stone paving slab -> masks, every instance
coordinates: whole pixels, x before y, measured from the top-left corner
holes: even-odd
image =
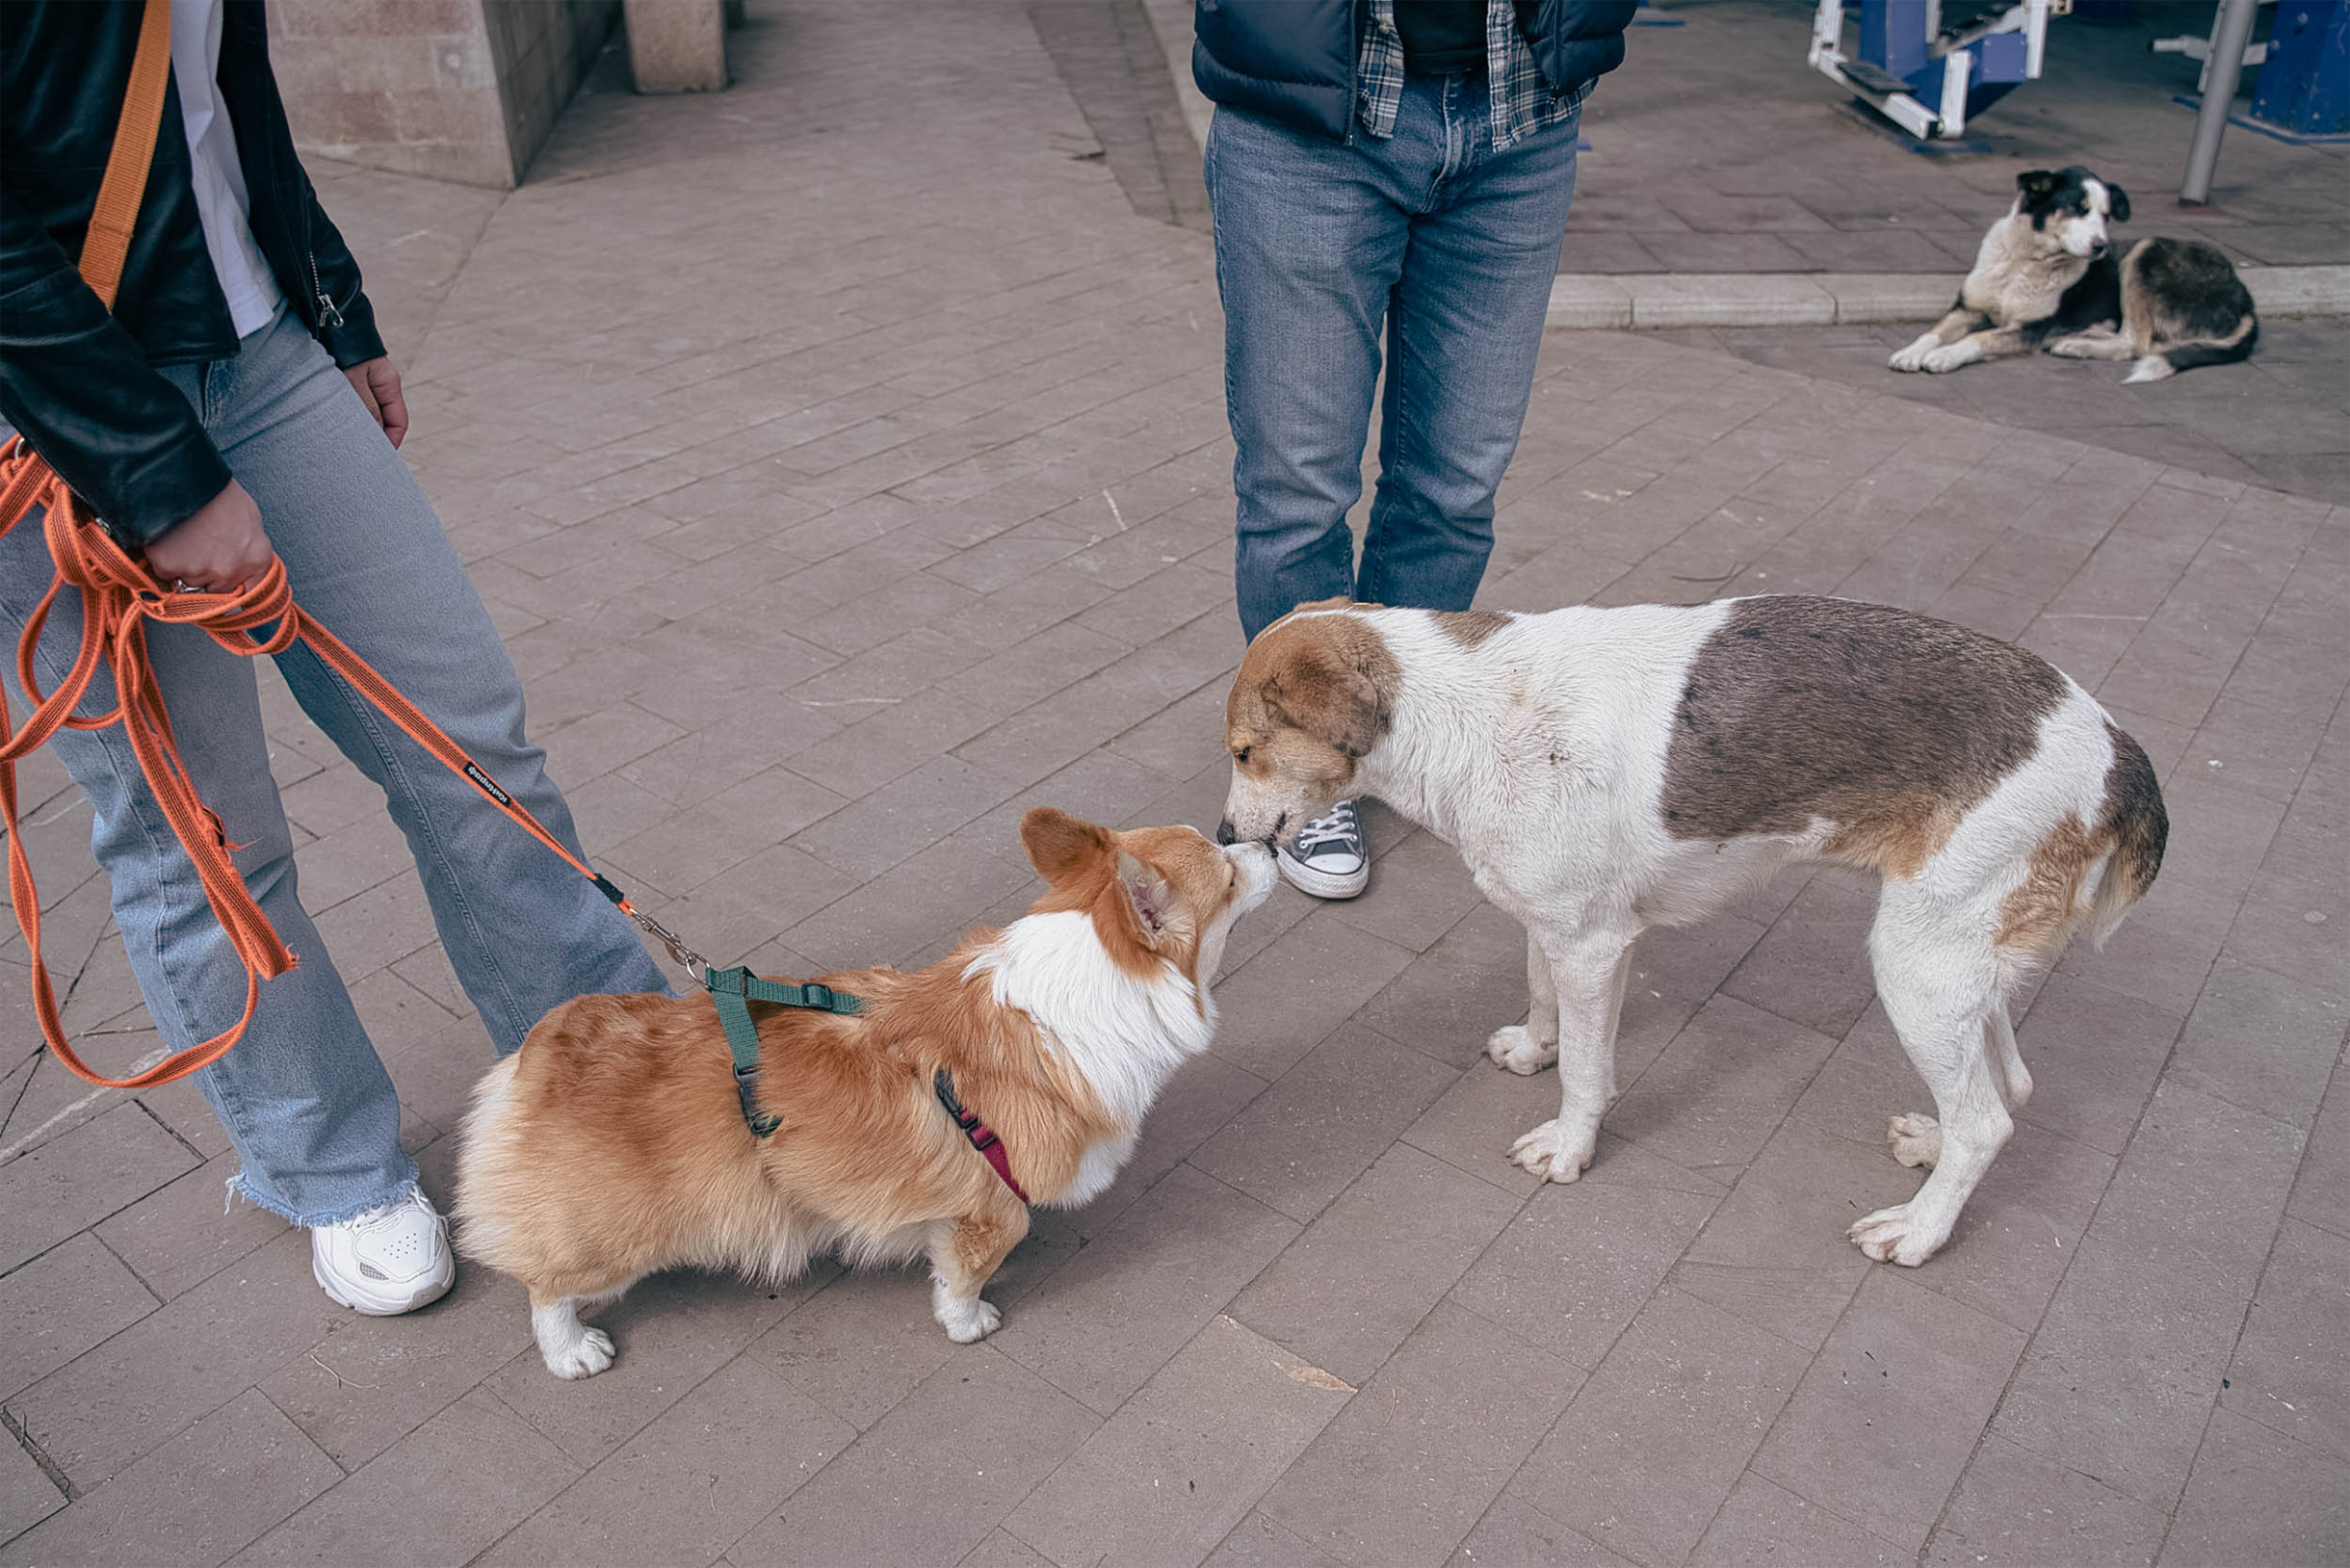
[[[1518,609],[1795,588],[1893,600],[2016,638],[2062,662],[2149,745],[2175,818],[2163,879],[2104,953],[2070,952],[2018,1022],[2041,1087],[1945,1253],[1915,1272],[1869,1264],[1841,1239],[1849,1218],[1916,1186],[1883,1150],[1884,1117],[1922,1102],[1866,977],[1867,886],[1841,873],[1789,877],[1636,954],[1619,1059],[1626,1089],[1583,1182],[1536,1185],[1501,1152],[1555,1106],[1555,1081],[1495,1072],[1477,1047],[1522,1006],[1523,944],[1439,844],[1375,809],[1372,891],[1336,907],[1283,891],[1235,933],[1216,1050],[1177,1077],[1119,1183],[1084,1210],[1044,1213],[993,1289],[1007,1321],[979,1346],[945,1341],[917,1270],[816,1270],[780,1291],[682,1271],[607,1310],[622,1359],[586,1384],[543,1372],[515,1283],[473,1268],[443,1303],[398,1320],[355,1318],[317,1294],[299,1234],[216,1201],[230,1156],[192,1088],[91,1093],[20,1043],[0,1081],[0,1562],[1413,1563],[2338,1562],[2350,1549],[2340,1294],[2350,1259],[2350,959],[2349,510],[2303,469],[2228,470],[2206,447],[2073,440],[2056,414],[2087,382],[2000,417],[1700,336],[1559,331],[1547,341],[1481,602]],[[738,86],[703,99],[584,95],[525,187],[500,198],[322,166],[327,203],[360,246],[410,370],[414,462],[505,632],[591,852],[714,955],[776,971],[927,956],[1032,896],[1011,828],[1040,800],[1121,823],[1213,820],[1224,787],[1215,715],[1236,660],[1216,298],[1205,237],[1136,216],[1024,9],[909,2],[890,27],[820,0],[768,0],[737,38]],[[366,790],[271,678],[264,694],[311,897],[403,1095],[428,1189],[447,1197],[455,1126],[488,1051]],[[51,763],[24,782],[59,974],[102,1062],[151,1051],[87,855],[88,818]],[[0,946],[0,1005],[24,1017],[24,955]],[[2287,433],[2295,388],[2237,383]],[[1990,396],[2001,366],[1932,383]],[[1753,233],[1813,234],[1763,202]]]
[[[1674,334],[1671,341],[1724,352],[1749,360],[2027,431],[2055,433],[2128,455],[2180,466],[2211,480],[2272,487],[2340,504],[2350,501],[2350,379],[2340,369],[2350,347],[2350,321],[2264,320],[2258,354],[2241,364],[2206,368],[2153,385],[2124,386],[2119,367],[2032,354],[1940,376],[1895,374],[1887,369],[1887,357],[1917,335],[1917,326],[1702,329]],[[2068,616],[2120,613],[2086,603],[2061,607]],[[2157,591],[2161,569],[2143,562],[2147,591]],[[2077,634],[2129,622],[2065,622]]]

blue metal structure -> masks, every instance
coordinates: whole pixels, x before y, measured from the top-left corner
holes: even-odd
[[[2048,14],[2066,9],[2062,0],[1995,0],[1989,5],[1961,0],[1862,0],[1857,45],[1850,56],[1842,50],[1843,0],[1819,0],[1810,56],[1812,66],[1847,87],[1885,117],[1919,138],[1953,139],[1963,135],[1968,121],[2022,82],[2040,77]]]
[[[2275,13],[2266,56],[2254,91],[2251,113],[2254,119],[2298,135],[2324,136],[2350,133],[2350,7],[2341,0],[2281,0]]]

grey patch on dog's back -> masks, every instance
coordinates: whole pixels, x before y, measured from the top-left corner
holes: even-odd
[[[1910,875],[1939,849],[1957,820],[2035,750],[2040,723],[2068,693],[2065,677],[2035,654],[1971,630],[1898,609],[1816,596],[1773,596],[1736,601],[1692,663],[1675,717],[1660,804],[1665,827],[1674,838],[1727,840],[1742,835],[1800,834],[1820,818],[1842,825],[1829,851],[1898,875]]]
[[[1431,618],[1439,630],[1465,650],[1474,650],[1498,632],[1508,626],[1515,617],[1508,613],[1490,610],[1470,610],[1458,612],[1431,612]]]

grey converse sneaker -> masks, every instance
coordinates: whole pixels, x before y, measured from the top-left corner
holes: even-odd
[[[1362,892],[1369,880],[1369,853],[1355,800],[1339,800],[1327,815],[1309,823],[1292,840],[1278,847],[1278,866],[1285,878],[1305,893],[1324,899],[1348,899]]]

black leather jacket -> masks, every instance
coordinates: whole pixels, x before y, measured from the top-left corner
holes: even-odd
[[[175,86],[169,95],[115,310],[110,316],[74,269],[118,126],[142,19],[137,0],[0,0],[0,412],[124,543],[143,545],[188,517],[226,486],[231,476],[187,401],[151,367],[232,356],[239,342],[204,244]],[[233,123],[257,244],[291,306],[341,367],[384,353],[355,264],[300,166],[269,61],[262,0],[226,0],[217,85]]]

